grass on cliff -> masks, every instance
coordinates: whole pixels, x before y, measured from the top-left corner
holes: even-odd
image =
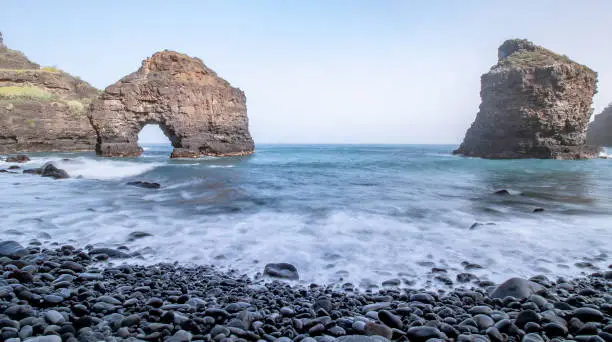
[[[61,73],[62,71],[56,67],[54,66],[45,66],[40,68],[41,71],[53,73]]]
[[[523,50],[517,51],[502,59],[497,64],[501,66],[518,67],[543,67],[552,65],[556,63],[567,63],[579,65],[588,70],[590,70],[587,66],[577,63],[565,55],[559,55],[549,50],[542,47],[537,47],[536,50],[532,51]]]
[[[14,86],[0,87],[0,99],[17,100],[23,99],[28,100],[34,100],[49,101],[54,99],[55,95],[41,88],[33,86]]]
[[[67,104],[72,115],[76,116],[85,113],[85,108],[86,108],[85,104],[80,101],[76,100],[69,100],[65,102]]]

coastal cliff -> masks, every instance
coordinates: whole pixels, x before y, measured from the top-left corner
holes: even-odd
[[[593,121],[589,124],[587,134],[587,143],[600,146],[612,146],[612,102],[599,114],[596,115]]]
[[[138,133],[146,124],[157,123],[171,142],[174,148],[172,158],[187,158],[211,155],[218,156],[245,155],[253,152],[254,145],[248,129],[248,121],[246,109],[246,97],[240,89],[232,87],[228,82],[219,77],[200,60],[177,52],[164,50],[143,61],[140,69],[106,88],[102,96],[93,103],[90,117],[98,136],[97,153],[103,156],[116,157],[124,157],[141,155],[142,151],[137,142]]]
[[[31,61],[21,52],[10,49],[4,44],[0,33],[0,153],[58,151],[72,151],[91,150],[95,148],[96,136],[87,116],[88,107],[94,97],[98,96],[98,91],[87,83],[54,67],[42,67]]]
[[[524,158],[563,159],[580,159],[598,157],[598,148],[585,145],[587,125],[592,113],[592,97],[596,93],[597,73],[587,67],[526,40],[513,39],[505,42],[498,48],[498,63],[481,77],[481,103],[479,112],[474,122],[467,132],[461,145],[454,153],[469,156],[497,159]]]

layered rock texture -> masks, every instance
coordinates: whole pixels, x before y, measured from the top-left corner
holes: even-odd
[[[143,61],[141,68],[107,88],[99,99],[93,102],[90,118],[98,135],[97,153],[103,156],[123,157],[138,156],[142,151],[137,142],[138,133],[146,124],[157,123],[170,140],[174,148],[171,156],[176,158],[197,157],[209,155],[219,156],[251,154],[255,146],[248,130],[248,120],[246,112],[246,97],[240,89],[232,87],[228,82],[219,77],[200,60],[175,52],[166,50],[158,53]]]
[[[98,96],[98,91],[87,83],[55,68],[43,67],[29,60],[21,52],[9,49],[4,45],[0,33],[0,153],[43,151],[70,151],[91,150],[95,149],[96,135],[87,116],[88,107],[94,97]]]
[[[508,158],[535,158],[572,159],[593,158],[598,156],[598,148],[585,145],[587,125],[592,113],[592,97],[596,93],[597,73],[584,66],[526,40],[508,40],[499,47],[497,64],[481,77],[481,95],[482,101],[479,112],[474,122],[467,132],[463,143],[454,153],[477,157],[503,159]]]
[[[592,145],[605,146],[609,147],[612,146],[612,102],[599,114],[595,116],[594,120],[589,124],[587,134],[587,142]]]

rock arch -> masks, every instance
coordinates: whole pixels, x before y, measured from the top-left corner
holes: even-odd
[[[128,157],[137,156],[142,153],[142,149],[138,144],[138,134],[146,124],[158,124],[170,141],[174,148],[171,157],[176,158],[198,157],[207,155],[220,156],[243,155],[252,153],[255,146],[248,130],[248,120],[246,112],[246,97],[240,89],[232,87],[228,82],[219,77],[200,60],[175,52],[166,50],[158,53],[143,61],[140,69],[105,89],[104,93],[92,104],[90,118],[97,135],[96,151],[100,155],[108,157]]]

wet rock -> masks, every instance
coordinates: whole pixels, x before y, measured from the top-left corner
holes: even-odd
[[[504,196],[510,195],[510,192],[509,191],[505,189],[500,189],[502,190],[498,190],[494,192],[495,195]]]
[[[536,323],[540,323],[541,317],[539,314],[532,310],[525,310],[520,312],[516,319],[515,323],[519,328],[523,328],[527,323],[532,322]]]
[[[587,307],[583,307],[575,310],[573,313],[574,316],[579,319],[583,322],[601,322],[604,318],[604,316],[602,312],[596,309]]]
[[[43,177],[48,177],[56,179],[66,179],[71,177],[69,175],[65,170],[57,168],[53,163],[49,162],[47,163],[41,167],[40,171],[40,175]]]
[[[543,208],[536,208],[532,210],[534,211],[532,212],[537,213],[543,212],[546,210]]]
[[[9,156],[6,158],[6,162],[13,163],[24,163],[30,161],[30,158],[26,155],[21,154],[13,156]]]
[[[24,174],[35,174],[40,175],[42,170],[40,169],[42,168],[34,168],[32,169],[26,169],[21,172]]]
[[[89,255],[95,256],[96,255],[102,255],[102,254],[112,258],[116,258],[121,259],[128,258],[131,256],[125,253],[114,249],[108,248],[95,248],[89,251]]]
[[[511,278],[498,286],[491,294],[491,298],[497,298],[502,299],[506,297],[514,297],[520,299],[528,298],[528,297],[544,288],[538,284],[525,279],[519,278]]]
[[[421,326],[417,327],[408,328],[407,335],[410,341],[421,342],[427,341],[428,339],[444,338],[441,332],[437,328],[428,326]]]
[[[370,323],[366,323],[365,330],[365,334],[370,336],[374,335],[381,336],[385,338],[390,339],[392,338],[393,333],[392,329],[383,324],[379,324],[372,322],[368,322]]]
[[[340,342],[386,342],[390,340],[380,336],[373,336],[353,335],[349,335],[347,336],[343,336],[338,338],[337,341]]]
[[[382,310],[378,312],[378,319],[383,323],[389,327],[392,328],[402,329],[403,327],[403,323],[401,319],[397,316],[386,310]]]
[[[544,340],[539,334],[535,333],[529,333],[525,335],[524,335],[521,341],[524,342],[544,342]]]
[[[136,231],[135,232],[131,232],[128,236],[128,241],[135,241],[135,240],[151,236],[154,236],[151,234],[146,232]]]
[[[294,280],[299,280],[299,275],[295,266],[287,263],[270,263],[265,266],[264,271],[264,275],[266,275],[275,278]]]
[[[17,241],[0,241],[0,256],[15,259],[22,257],[28,254],[28,253]]]
[[[151,189],[157,189],[161,188],[161,185],[158,183],[153,182],[137,181],[130,181],[132,182],[127,182],[126,185],[144,188]]]

